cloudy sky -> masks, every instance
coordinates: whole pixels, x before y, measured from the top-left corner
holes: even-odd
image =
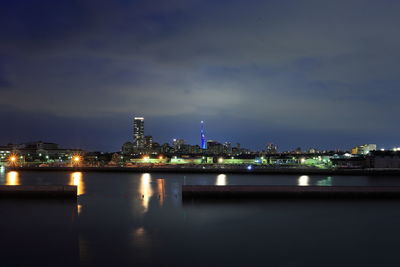
[[[146,133],[162,143],[175,138],[183,138],[191,143],[199,143],[199,121],[205,119],[207,138],[222,141],[240,142],[244,147],[263,148],[267,142],[274,142],[283,150],[296,148],[345,148],[364,143],[377,143],[379,147],[400,146],[399,132],[400,70],[400,2],[395,0],[370,1],[366,0],[259,0],[111,0],[2,0],[0,11],[0,144],[39,140],[56,142],[65,147],[81,147],[86,149],[116,151],[122,143],[132,139],[132,116],[145,116]]]

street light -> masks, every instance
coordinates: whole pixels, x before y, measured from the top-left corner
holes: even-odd
[[[8,159],[8,165],[12,167],[15,167],[17,163],[17,159],[18,159],[16,155],[12,154]]]
[[[82,160],[81,156],[79,155],[76,155],[72,156],[72,162],[71,162],[73,166],[79,166],[79,165]]]

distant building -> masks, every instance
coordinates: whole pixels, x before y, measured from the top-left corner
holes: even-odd
[[[9,153],[14,153],[19,156],[22,157],[24,162],[61,162],[70,159],[73,154],[84,154],[84,151],[80,149],[71,149],[59,148],[59,145],[55,143],[51,143],[47,142],[38,141],[36,142],[31,142],[16,144],[8,144],[7,146],[1,147],[0,154],[3,161]]]
[[[135,148],[143,148],[144,146],[145,141],[144,136],[144,118],[142,117],[134,117],[133,126],[133,143]]]
[[[223,150],[224,154],[228,154],[228,155],[232,154],[232,146],[230,142],[225,142],[223,145]]]
[[[144,139],[144,147],[147,149],[151,149],[153,146],[153,137],[151,136],[145,136]]]
[[[215,154],[215,155],[222,154],[223,154],[224,150],[224,146],[218,142],[217,141],[209,140],[207,142],[207,149],[208,153]]]
[[[351,153],[351,154],[356,155],[365,155],[369,153],[371,151],[376,151],[377,145],[375,144],[364,144],[366,145],[362,145],[352,148]]]
[[[185,143],[185,140],[183,139],[178,139],[174,138],[172,143],[173,147],[176,152],[180,151],[182,147]]]
[[[277,147],[276,145],[272,143],[268,143],[266,146],[266,153],[269,154],[273,154],[277,153]]]
[[[132,154],[134,151],[134,144],[130,142],[127,142],[123,144],[121,150],[122,154],[127,155]]]
[[[311,148],[309,149],[308,149],[307,153],[311,154],[315,154],[320,152],[315,148]]]

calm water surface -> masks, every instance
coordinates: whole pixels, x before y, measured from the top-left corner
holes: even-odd
[[[318,185],[322,186],[337,185],[400,185],[400,177],[342,177],[277,175],[261,176],[198,174],[162,174],[54,172],[0,172],[0,184],[14,185],[23,184],[78,184],[79,197],[77,201],[63,200],[16,200],[0,199],[0,225],[1,229],[0,248],[1,266],[227,266],[399,266],[398,248],[400,241],[400,200],[269,200],[208,203],[196,201],[182,204],[180,188],[182,184],[215,184],[219,185],[242,184],[281,185]]]

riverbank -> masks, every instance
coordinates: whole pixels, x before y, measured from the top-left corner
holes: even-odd
[[[254,166],[250,169],[246,167],[213,167],[209,166],[189,167],[184,166],[164,167],[150,167],[146,166],[144,167],[20,167],[8,168],[8,170],[22,171],[36,171],[69,172],[73,171],[90,172],[122,172],[145,173],[194,173],[241,174],[252,175],[263,174],[261,175],[270,174],[280,174],[285,175],[289,174],[300,175],[326,175],[330,176],[335,175],[352,175],[375,176],[380,176],[384,175],[389,176],[400,176],[400,169],[322,169],[300,168],[266,168]]]

